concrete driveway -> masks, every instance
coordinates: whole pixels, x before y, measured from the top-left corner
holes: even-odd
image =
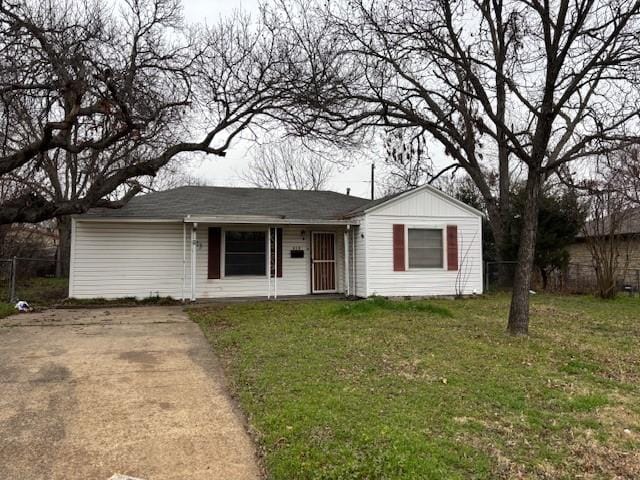
[[[225,391],[223,378],[218,364],[198,326],[187,318],[179,307],[147,307],[92,310],[52,310],[40,313],[16,315],[0,321],[0,479],[108,479],[116,473],[146,479],[254,479],[259,477],[253,446],[233,405]]]

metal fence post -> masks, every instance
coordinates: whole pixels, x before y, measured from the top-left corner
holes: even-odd
[[[10,303],[14,303],[17,301],[16,296],[16,288],[17,266],[17,257],[13,256],[11,264],[11,278]]]
[[[489,262],[487,261],[484,266],[484,281],[485,285],[484,290],[485,293],[488,293],[489,280],[488,278],[489,266],[488,268]]]

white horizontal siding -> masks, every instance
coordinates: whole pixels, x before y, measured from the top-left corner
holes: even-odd
[[[175,298],[190,297],[191,279],[190,251],[191,239],[191,225],[187,225],[186,251],[186,279],[183,279],[183,223],[170,224],[152,223],[104,223],[78,221],[74,227],[70,284],[70,296],[78,298],[116,298],[130,296],[141,298],[153,295],[170,296]],[[335,227],[283,226],[283,276],[277,279],[277,295],[303,295],[311,292],[310,240],[312,230],[336,231],[336,274],[338,291],[344,291],[344,229]],[[266,296],[268,291],[268,277],[244,276],[208,279],[208,227],[217,225],[200,224],[197,230],[196,273],[196,298],[220,298]],[[299,248],[305,251],[304,258],[291,258],[290,251]],[[264,226],[225,226],[221,229],[258,229]],[[275,280],[272,279],[271,294],[275,292]]]
[[[367,218],[367,295],[403,296],[455,295],[457,282],[462,294],[482,293],[482,278],[481,223],[479,218],[464,218],[448,219],[419,217],[376,216]],[[442,269],[410,269],[398,272],[393,270],[393,224],[400,224],[429,227],[445,227],[445,225],[458,225],[458,257],[460,267],[458,271],[446,271],[446,260]],[[443,246],[445,257],[447,247],[445,242]]]
[[[181,298],[183,278],[183,223],[103,223],[79,221],[74,225],[71,257],[70,296],[77,298],[116,298],[130,296],[141,298],[157,295]]]
[[[227,225],[199,224],[198,231],[198,246],[196,262],[196,286],[197,298],[221,298],[267,296],[269,289],[269,282],[267,276],[246,276],[224,277],[224,270],[221,261],[222,279],[208,279],[208,227],[220,227],[224,230],[249,229],[261,229],[266,231],[265,226]],[[277,296],[292,295],[303,295],[311,293],[311,275],[310,242],[312,227],[291,225],[282,227],[283,231],[283,242],[282,277],[277,278]],[[338,281],[338,291],[342,292],[344,288],[344,248],[343,233],[344,229],[316,227],[317,231],[336,231],[336,253],[337,257],[336,268],[336,277]],[[305,251],[304,258],[291,258],[290,250],[301,248]],[[271,279],[271,296],[275,291],[275,279]]]
[[[365,241],[366,235],[366,222],[363,220],[360,225],[354,228],[355,250],[353,262],[355,272],[354,276],[355,280],[355,295],[362,297],[367,297],[366,272],[366,245]]]
[[[423,189],[392,202],[366,215],[363,224],[365,228],[366,262],[366,295],[405,296],[455,295],[459,289],[463,294],[482,293],[482,244],[481,217],[439,194]],[[410,269],[398,272],[393,270],[393,224],[403,224],[407,226],[417,226],[446,228],[446,225],[456,225],[458,229],[458,257],[460,267],[458,271],[446,271],[446,260],[442,269]],[[446,257],[446,237],[443,251]]]

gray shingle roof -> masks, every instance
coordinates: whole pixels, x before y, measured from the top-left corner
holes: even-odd
[[[618,223],[615,234],[613,235],[636,235],[640,234],[640,207],[634,207],[617,213],[614,221]],[[599,219],[599,223],[594,223],[594,220],[587,221],[583,230],[577,236],[577,238],[583,238],[586,236],[603,235],[607,235],[611,229],[610,225],[611,221],[609,217]]]
[[[367,203],[363,204],[348,212],[348,216],[350,217],[359,215],[363,213],[367,210],[376,206],[382,204],[395,198],[407,192],[409,190],[405,190],[390,194],[385,196],[374,200],[368,200]]]
[[[370,200],[329,191],[311,191],[246,188],[186,186],[164,191],[155,192],[135,197],[126,205],[119,209],[92,209],[81,217],[136,218],[167,219],[181,219],[188,215],[199,216],[237,215],[278,217],[294,219],[306,219],[329,220],[340,219],[348,213],[370,204]]]

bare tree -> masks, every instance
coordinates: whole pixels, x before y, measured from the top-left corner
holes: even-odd
[[[141,190],[140,179],[154,176],[162,167],[186,153],[195,152],[223,156],[236,137],[286,104],[277,93],[282,77],[279,45],[264,27],[239,14],[208,29],[189,29],[183,24],[179,0],[126,0],[120,9],[99,1],[47,0],[13,3],[0,0],[0,108],[0,175],[20,185],[13,196],[1,200],[0,223],[34,222],[83,212],[94,206],[119,207]],[[194,132],[201,132],[193,141]]]
[[[629,240],[630,234],[626,230],[626,225],[634,211],[628,208],[628,203],[623,195],[615,190],[595,192],[590,198],[589,205],[590,219],[585,225],[583,233],[592,261],[595,272],[598,296],[605,299],[612,298],[617,294],[617,281],[621,278],[625,278],[628,267],[631,244]]]
[[[251,161],[246,171],[242,174],[242,178],[249,183],[257,187],[303,190],[321,190],[325,189],[334,172],[334,163],[323,153],[312,149],[299,141],[288,139],[272,143],[268,143],[258,146],[256,153],[256,158]]]
[[[640,1],[613,0],[559,0],[551,3],[538,0],[466,0],[452,3],[448,0],[352,0],[299,5],[280,0],[280,14],[270,20],[286,38],[297,39],[301,46],[288,58],[307,75],[309,88],[300,91],[301,103],[315,110],[306,122],[293,124],[299,132],[321,131],[318,135],[348,135],[373,126],[422,129],[442,146],[451,163],[465,169],[482,194],[496,243],[503,244],[509,211],[510,178],[514,171],[521,171],[526,183],[527,208],[520,236],[517,267],[507,329],[512,334],[527,334],[529,322],[529,297],[539,205],[543,183],[563,166],[606,152],[617,151],[638,140],[636,119],[640,112],[636,80],[640,70],[640,45],[637,34],[640,27]]]

